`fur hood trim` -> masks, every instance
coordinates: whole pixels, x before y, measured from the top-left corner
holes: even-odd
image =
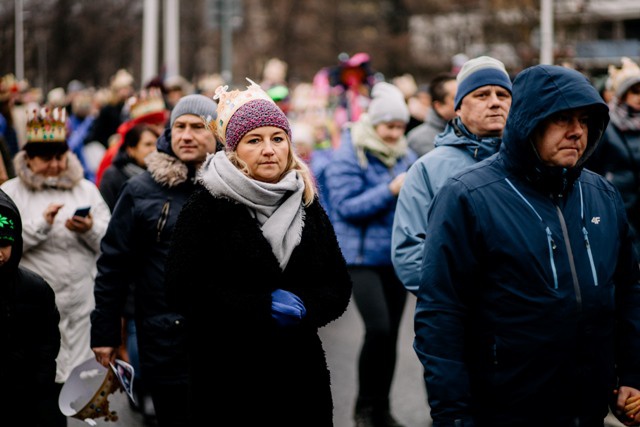
[[[55,188],[65,190],[69,190],[76,186],[84,177],[84,170],[78,158],[73,152],[67,151],[68,168],[56,178],[48,178],[40,174],[33,173],[27,164],[27,159],[26,152],[23,150],[16,154],[14,161],[14,165],[17,177],[31,190],[36,191],[40,191],[47,188]]]
[[[160,184],[170,187],[175,187],[187,181],[189,177],[188,167],[182,161],[175,157],[161,152],[155,152],[148,155],[145,159],[147,165],[147,169],[150,173],[153,179]]]

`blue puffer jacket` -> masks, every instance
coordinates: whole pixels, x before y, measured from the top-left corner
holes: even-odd
[[[429,212],[423,265],[415,318],[415,349],[423,365],[434,426],[546,426],[601,425],[617,385],[640,387],[640,295],[638,263],[634,255],[623,203],[617,190],[603,178],[581,167],[594,149],[608,121],[607,108],[587,79],[575,71],[553,66],[535,66],[520,73],[513,84],[514,97],[499,153],[453,177],[436,195]],[[542,165],[529,139],[538,125],[552,113],[589,105],[589,145],[579,164],[570,169]]]
[[[415,153],[411,150],[390,169],[378,159],[367,152],[366,156],[368,164],[364,169],[359,163],[351,138],[350,130],[348,128],[343,134],[341,145],[335,152],[326,172],[326,183],[329,189],[332,222],[342,251],[348,265],[361,265],[372,266],[391,265],[391,234],[397,199],[387,187],[394,177],[406,171],[416,159]]]

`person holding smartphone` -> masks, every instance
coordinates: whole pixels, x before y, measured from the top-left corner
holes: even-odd
[[[27,143],[14,159],[17,175],[0,186],[14,201],[22,217],[23,254],[20,265],[41,275],[53,288],[60,317],[61,346],[57,359],[56,383],[60,390],[73,368],[92,356],[90,345],[90,312],[94,306],[93,285],[101,240],[106,231],[110,216],[109,209],[96,186],[84,177],[84,171],[76,155],[69,151],[66,137],[64,112],[58,109],[48,112],[42,108],[31,113],[27,126]],[[59,410],[50,421],[50,426],[66,426],[66,418]],[[76,208],[91,206],[87,216],[75,215]]]

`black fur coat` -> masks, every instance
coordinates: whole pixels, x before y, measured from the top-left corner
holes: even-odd
[[[166,270],[169,302],[185,317],[190,361],[191,409],[192,423],[216,425],[332,426],[332,404],[329,373],[318,329],[341,316],[346,310],[351,294],[351,282],[331,224],[325,212],[316,199],[305,211],[305,222],[300,245],[295,248],[285,270],[281,271],[277,260],[257,223],[245,206],[223,198],[216,198],[203,188],[190,197],[179,216],[171,246]],[[277,326],[271,316],[271,292],[277,288],[288,290],[301,298],[308,312],[299,326],[283,328]]]

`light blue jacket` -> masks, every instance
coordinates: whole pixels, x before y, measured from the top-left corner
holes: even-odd
[[[406,288],[413,293],[417,291],[423,257],[422,253],[427,225],[427,211],[435,194],[442,186],[448,178],[465,168],[496,153],[500,145],[500,138],[479,138],[469,132],[458,117],[447,124],[445,131],[436,137],[436,148],[419,158],[409,170],[405,182],[399,195],[392,231],[392,260],[396,273]]]

